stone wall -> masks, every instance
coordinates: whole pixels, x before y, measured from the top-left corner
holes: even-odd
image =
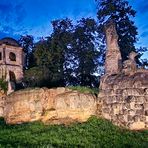
[[[4,117],[7,123],[10,124],[16,124],[25,122],[38,121],[43,121],[44,123],[65,124],[77,121],[82,122],[86,121],[91,115],[95,115],[96,113],[96,96],[86,93],[81,93],[77,91],[73,91],[69,89],[65,88],[48,89],[46,88],[40,88],[36,89],[28,89],[15,92],[7,96],[6,103],[4,111]]]
[[[6,97],[3,94],[0,100],[0,116],[3,116],[8,124],[18,124],[26,122],[39,121],[50,124],[68,124],[72,122],[83,122],[87,120],[90,116],[94,115],[105,118],[111,121],[116,125],[125,127],[132,130],[147,129],[148,127],[148,71],[143,72],[137,72],[131,75],[125,75],[124,73],[113,75],[104,75],[101,80],[100,88],[100,92],[98,98],[91,94],[86,93],[82,93],[65,88],[61,88],[49,89],[45,88],[27,89],[14,92]]]
[[[117,36],[118,36],[116,31],[115,24],[111,19],[106,25],[105,28],[107,48],[106,54],[105,69],[106,73],[105,74],[101,79],[99,94],[98,99],[99,100],[97,104],[100,106],[98,110],[98,114],[107,119],[111,121],[115,124],[119,126],[122,126],[133,130],[146,129],[148,128],[148,70],[144,69],[139,69],[136,62],[135,58],[138,54],[134,52],[129,53],[128,60],[127,60],[122,63],[121,60],[122,62],[120,51],[118,44]],[[114,52],[115,48],[117,52]]]
[[[3,90],[0,90],[0,117],[3,117],[4,115],[4,109],[5,105],[6,95]]]
[[[145,72],[137,72],[131,75],[120,74],[116,75],[106,75],[102,77],[99,96],[100,103],[102,106],[101,110],[101,114],[104,118],[108,119],[118,126],[122,126],[127,128],[136,130],[141,129],[147,129],[148,127],[148,71],[145,70]]]

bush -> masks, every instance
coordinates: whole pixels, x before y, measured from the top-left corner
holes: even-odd
[[[0,121],[0,147],[16,147],[14,148],[21,147],[71,147],[94,147],[101,148],[118,147],[122,148],[133,147],[133,148],[138,147],[142,148],[147,147],[148,138],[148,131],[131,131],[114,126],[112,123],[106,120],[102,119],[97,119],[96,117],[92,117],[85,123],[76,123],[69,126],[59,125],[43,125],[45,124],[39,122],[29,123],[18,125],[6,125],[6,124],[2,118]]]
[[[8,88],[8,82],[3,79],[0,79],[0,88],[6,92],[7,92]]]
[[[82,93],[89,93],[96,94],[97,95],[99,91],[99,88],[92,88],[81,86],[70,86],[67,88],[74,90],[76,90]]]

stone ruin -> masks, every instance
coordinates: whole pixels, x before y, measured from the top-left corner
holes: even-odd
[[[108,119],[117,125],[125,127],[131,129],[143,129],[148,128],[148,70],[144,69],[138,69],[135,60],[137,53],[133,52],[130,53],[129,58],[129,59],[123,62],[123,64],[120,62],[122,61],[120,51],[118,45],[118,36],[115,27],[115,23],[112,21],[106,25],[105,29],[107,44],[107,48],[105,66],[106,73],[105,74],[101,79],[100,90],[98,98],[100,102],[101,107],[101,111],[100,112],[101,116],[107,119]]]
[[[122,64],[121,65],[122,61],[120,50],[118,44],[118,36],[116,32],[116,28],[114,23],[115,22],[111,21],[110,22],[106,24],[105,28],[106,38],[107,49],[106,53],[105,68],[105,73],[108,74],[116,74],[120,72],[122,67],[121,68]]]
[[[87,121],[88,118],[93,115],[96,115],[96,96],[88,93],[81,93],[77,91],[62,87],[60,88],[56,88],[52,89],[44,88],[26,89],[17,91],[12,93],[6,97],[4,108],[2,114],[7,124],[18,124],[26,122],[39,121],[41,121],[46,124],[69,124],[73,122],[83,122]]]
[[[15,91],[16,87],[16,84],[18,84],[22,82],[23,76],[24,58],[24,53],[22,48],[16,40],[12,38],[7,37],[0,40],[0,78],[3,79],[8,82],[8,89],[7,94],[9,94],[14,91]]]
[[[27,89],[17,91],[12,93],[7,96],[0,90],[0,116],[3,117],[8,124],[18,124],[26,122],[41,121],[47,124],[68,124],[74,122],[85,122],[89,117],[93,115],[105,118],[111,121],[115,124],[119,126],[134,130],[148,129],[148,70],[141,69],[137,68],[135,60],[136,53],[131,52],[128,59],[122,63],[122,60],[118,43],[118,37],[115,24],[111,21],[112,22],[107,23],[105,28],[106,32],[107,50],[106,55],[105,68],[106,72],[104,76],[102,76],[99,91],[98,97],[94,95],[87,93],[81,93],[77,91],[71,90],[67,88],[61,88],[49,89],[45,88]]]
[[[137,69],[138,71],[137,66],[137,62],[136,64],[135,58],[138,54],[132,51],[129,55],[129,59],[123,62],[123,70],[122,71],[126,74],[132,74],[136,72]]]

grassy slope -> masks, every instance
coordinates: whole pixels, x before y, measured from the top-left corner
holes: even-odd
[[[110,122],[103,119],[98,119],[94,117],[91,117],[86,123],[82,123],[82,124],[79,123],[68,126],[60,125],[43,125],[42,123],[38,122],[24,124],[18,125],[6,125],[2,118],[0,121],[0,147],[47,147],[81,147],[94,148],[94,147],[98,148],[109,147],[120,148],[124,147],[126,148],[131,147],[135,148],[137,147],[142,148],[147,146],[148,142],[148,131],[138,132],[134,132],[119,128],[110,123]]]

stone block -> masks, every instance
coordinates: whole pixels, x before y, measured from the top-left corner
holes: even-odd
[[[136,116],[133,117],[134,122],[138,122],[139,118],[140,117],[136,115]]]
[[[147,121],[146,120],[146,116],[142,115],[140,117],[140,121],[143,122]]]
[[[110,113],[111,109],[106,107],[107,108],[103,108],[102,111],[104,113]]]
[[[132,102],[134,97],[129,95],[126,95],[125,102],[128,103]]]
[[[138,96],[137,98],[136,96],[135,103],[138,104],[143,104],[145,101],[145,97],[143,96]]]
[[[148,110],[145,110],[145,116],[148,116]]]
[[[122,95],[123,89],[117,89],[115,92],[116,95]]]
[[[128,113],[129,115],[134,116],[135,114],[135,110],[129,110]]]
[[[128,115],[128,122],[130,122],[134,120],[134,116],[132,115]]]
[[[145,102],[146,103],[148,103],[148,95],[146,95],[144,96]]]
[[[102,116],[106,119],[111,120],[111,116],[107,113],[102,113]]]
[[[128,110],[126,109],[124,109],[122,110],[124,115],[127,115],[128,114]]]
[[[138,110],[136,110],[136,115],[143,115],[144,114],[144,110],[142,109]]]
[[[131,101],[133,102],[130,102],[130,109],[134,109],[135,107],[135,102]]]
[[[125,103],[124,105],[124,109],[125,109],[129,110],[130,108],[130,104],[129,103]]]
[[[136,104],[134,105],[135,109],[141,110],[139,109],[144,109],[144,105],[142,104]]]
[[[148,95],[148,88],[144,88],[144,91],[145,95]]]
[[[105,98],[107,99],[105,100],[107,104],[112,104],[113,102],[113,98],[114,97],[110,96]]]
[[[146,116],[146,122],[148,125],[148,116]]]
[[[139,122],[135,122],[131,124],[130,124],[129,128],[132,130],[134,130],[145,129],[146,127],[146,126],[145,122],[137,121]]]

